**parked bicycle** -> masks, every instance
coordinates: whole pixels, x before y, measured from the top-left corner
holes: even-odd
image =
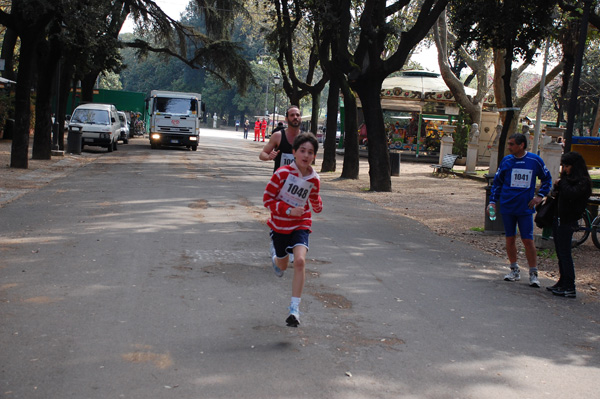
[[[584,243],[590,235],[595,246],[600,250],[600,214],[593,219],[588,209],[586,209],[581,217],[578,221],[578,228],[573,232],[572,247],[574,248]],[[600,198],[592,198],[589,199],[589,204],[600,205]]]

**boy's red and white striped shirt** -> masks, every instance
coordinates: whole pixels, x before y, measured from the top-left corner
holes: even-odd
[[[293,161],[291,165],[283,166],[276,170],[264,191],[263,200],[264,206],[270,210],[271,216],[267,223],[272,230],[278,233],[288,234],[297,229],[311,230],[312,222],[312,217],[309,202],[314,212],[319,213],[322,211],[322,200],[319,194],[320,184],[320,179],[318,174],[311,167],[311,174],[307,176],[303,176]],[[307,181],[313,184],[307,203],[304,207],[305,211],[303,215],[299,217],[289,216],[286,213],[287,209],[294,208],[283,201],[277,199],[279,193],[284,186],[287,179],[290,174]]]

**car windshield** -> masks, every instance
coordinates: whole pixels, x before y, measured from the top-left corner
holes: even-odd
[[[160,113],[177,114],[187,115],[191,114],[196,113],[196,108],[197,100],[193,99],[176,98],[172,98],[156,97],[154,103],[155,111]]]
[[[76,109],[71,119],[71,122],[92,124],[109,125],[109,115],[108,111],[103,110],[85,109]]]

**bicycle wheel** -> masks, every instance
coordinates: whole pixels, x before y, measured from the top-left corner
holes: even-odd
[[[592,223],[591,232],[592,241],[597,248],[600,249],[600,216],[597,216]]]
[[[581,218],[577,222],[577,227],[574,229],[572,241],[572,249],[580,245],[585,242],[590,234],[590,217],[589,213],[586,208]]]

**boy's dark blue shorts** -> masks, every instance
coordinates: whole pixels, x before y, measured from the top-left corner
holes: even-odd
[[[275,250],[277,258],[281,259],[293,253],[293,248],[298,245],[305,246],[308,252],[309,246],[309,238],[310,230],[295,230],[289,234],[282,234],[271,230],[270,234]]]

